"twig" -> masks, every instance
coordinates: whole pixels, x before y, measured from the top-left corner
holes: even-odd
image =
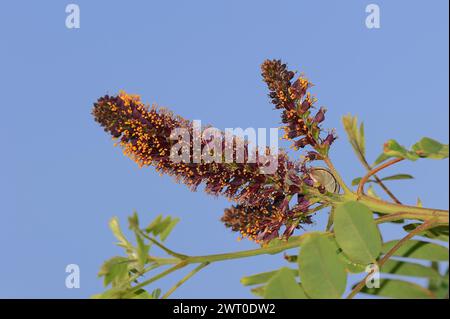
[[[413,237],[418,234],[427,229],[432,228],[435,222],[431,220],[425,222],[421,225],[409,233],[395,244],[378,262],[378,268],[380,269],[393,254],[404,244]],[[352,299],[356,294],[360,292],[362,288],[366,285],[366,280],[372,275],[375,270],[366,275],[363,280],[360,281],[346,298],[347,299]]]
[[[357,193],[358,197],[364,194],[364,186],[367,182],[371,176],[375,175],[375,174],[383,169],[395,164],[405,159],[401,158],[395,158],[369,171],[361,180],[358,186]]]
[[[166,299],[178,288],[189,279],[202,269],[208,265],[209,265],[209,262],[206,262],[199,265],[193,270],[190,272],[178,282],[168,291],[162,296],[162,299]]]
[[[385,221],[398,219],[401,214],[401,219],[428,220],[434,220],[436,224],[449,225],[449,214],[448,210],[418,207],[419,206],[400,205],[365,195],[358,196],[355,193],[355,199],[366,205],[370,209],[374,212],[387,215],[381,217],[377,222],[380,223]],[[393,218],[390,217],[392,214]]]
[[[159,242],[155,239],[149,236],[143,232],[139,229],[137,229],[137,232],[142,236],[147,239],[160,248],[168,254],[182,260],[188,258],[188,256],[183,254],[177,253],[170,249],[165,246]]]
[[[142,282],[131,288],[122,298],[126,298],[131,295],[132,296],[135,292],[149,284],[164,277],[173,272],[186,266],[188,263],[184,261],[183,261],[179,263],[161,273]]]
[[[268,254],[276,254],[291,248],[299,247],[305,236],[303,235],[296,237],[291,237],[291,240],[279,245],[260,248],[236,252],[228,253],[199,256],[187,256],[186,259],[181,260],[177,258],[171,258],[161,259],[165,261],[163,264],[172,264],[172,267],[140,283],[133,287],[124,294],[122,298],[132,297],[135,292],[144,287],[168,275],[173,272],[190,264],[195,264],[199,263],[204,266],[197,270],[197,271],[209,264],[213,262],[233,259],[237,259],[261,255]],[[153,267],[149,267],[144,271],[139,274],[142,275],[146,272],[153,269]],[[159,258],[154,260],[160,265]]]
[[[384,215],[376,219],[375,218],[375,223],[380,224],[386,222],[404,219],[404,217],[408,217],[409,215],[408,213],[404,212],[398,212],[400,213],[396,213]]]
[[[375,181],[386,193],[394,202],[398,204],[402,204],[401,202],[390,190],[375,173],[373,176],[375,180]],[[373,168],[367,161],[364,155],[360,154],[361,156],[361,161],[364,167],[370,172]]]
[[[380,186],[393,201],[398,204],[402,204],[401,202],[389,189],[382,181],[377,175],[373,175],[374,178],[376,183]]]

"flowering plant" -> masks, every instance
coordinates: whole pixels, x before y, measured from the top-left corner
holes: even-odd
[[[413,178],[406,174],[378,177],[381,171],[403,160],[434,159],[448,159],[448,146],[426,137],[407,149],[393,139],[385,143],[383,152],[373,164],[369,164],[365,154],[364,126],[357,123],[357,118],[349,115],[343,117],[343,124],[356,155],[367,170],[367,175],[353,180],[351,186],[346,184],[329,157],[329,151],[336,139],[335,131],[322,129],[326,111],[325,107],[316,108],[317,99],[309,92],[313,84],[302,75],[298,76],[279,60],[265,60],[261,67],[263,79],[267,85],[271,102],[280,110],[284,133],[283,138],[289,140],[293,149],[306,151],[297,159],[291,159],[284,150],[265,148],[253,149],[251,143],[240,137],[217,131],[207,138],[195,139],[198,127],[193,123],[162,108],[145,106],[138,96],[121,92],[116,96],[103,96],[95,103],[92,113],[95,119],[116,141],[123,151],[141,167],[152,166],[160,173],[170,175],[194,191],[202,184],[207,193],[228,198],[235,204],[226,209],[221,219],[226,226],[244,238],[257,242],[262,247],[252,250],[202,256],[192,256],[175,252],[162,244],[179,220],[175,218],[158,216],[147,228],[141,228],[136,212],[129,220],[129,227],[135,233],[136,243],[132,244],[121,231],[117,218],[111,219],[110,226],[127,255],[114,257],[104,263],[99,274],[110,289],[94,297],[105,298],[167,298],[184,282],[209,264],[223,260],[249,257],[264,254],[276,254],[292,248],[300,249],[297,255],[285,255],[287,262],[297,265],[242,278],[242,284],[253,287],[252,292],[264,298],[341,298],[346,290],[349,273],[367,273],[364,279],[353,286],[347,298],[363,293],[396,298],[448,298],[448,271],[441,275],[438,263],[448,261],[448,249],[438,242],[448,242],[448,211],[422,207],[420,202],[414,206],[404,205],[386,186],[386,181]],[[163,296],[158,288],[148,292],[144,288],[159,279],[191,264],[198,265]],[[378,226],[383,223],[401,223],[408,234],[399,240],[383,242]],[[310,232],[302,232],[302,225],[311,223],[314,215],[323,211],[330,211],[326,230]],[[429,279],[426,287],[398,279],[383,279],[378,283],[378,272]],[[373,185],[377,185],[390,197],[388,202],[375,194]],[[154,246],[169,256],[159,257],[149,252]],[[410,259],[428,260],[430,265],[419,264]],[[168,268],[152,276],[147,275],[168,266]],[[272,164],[276,158],[274,169],[267,171],[267,166]],[[228,149],[225,155],[217,149]],[[327,167],[316,165],[321,160]],[[366,184],[372,184],[365,193]],[[250,161],[255,155],[259,160]]]

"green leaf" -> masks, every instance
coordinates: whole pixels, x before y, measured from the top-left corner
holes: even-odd
[[[162,220],[162,216],[160,213],[149,225],[145,230],[148,233],[150,233],[154,231],[158,227]]]
[[[438,281],[438,283],[436,287],[432,290],[431,290],[434,295],[439,299],[448,299],[449,291],[449,283],[448,276],[446,280],[444,280]]]
[[[312,298],[320,298],[324,299],[331,298],[340,298],[346,289],[347,276],[344,265],[339,258],[336,251],[336,247],[326,235],[318,233],[306,238],[303,244],[298,257],[299,267],[299,272],[303,288],[308,296]]]
[[[164,241],[179,221],[179,218],[172,218],[169,216],[163,219],[162,215],[158,215],[150,224],[145,230],[148,234],[152,233],[155,237],[159,235],[162,241]]]
[[[365,139],[364,126],[362,122],[358,130],[357,117],[349,114],[343,117],[342,120],[344,128],[347,134],[348,139],[355,153],[359,159],[362,163],[366,163],[365,154],[366,150],[365,149]]]
[[[382,181],[397,180],[404,180],[409,179],[413,179],[415,178],[411,175],[407,174],[395,174],[397,175],[393,175],[381,178]]]
[[[404,158],[412,161],[416,161],[420,157],[414,152],[408,151],[405,147],[401,146],[398,142],[392,139],[391,139],[384,144],[384,152],[387,156],[392,157],[400,158]]]
[[[139,229],[139,220],[137,212],[136,211],[132,213],[134,214],[128,218],[129,225],[129,229],[134,231],[138,229]]]
[[[174,228],[178,223],[180,220],[179,218],[169,219],[170,220],[167,226],[161,231],[160,236],[161,240],[163,241],[167,240],[166,239]]]
[[[384,154],[386,153],[381,153],[383,154],[380,154],[373,164],[372,166],[376,166],[380,164],[390,158],[392,157],[388,155]]]
[[[389,176],[382,178],[381,177],[381,181],[400,180],[412,179],[415,178],[411,175],[407,174],[398,174],[390,176]],[[353,179],[351,184],[354,186],[359,185],[359,184],[362,179],[362,177],[358,177],[358,178]],[[369,183],[376,183],[376,180],[370,179],[366,182]]]
[[[448,299],[449,289],[449,267],[447,267],[447,270],[445,274],[437,279],[430,279],[428,289],[433,292],[436,296],[437,298],[442,299]],[[438,271],[439,266],[437,262],[433,262],[431,267],[437,271]]]
[[[346,269],[349,273],[357,274],[360,273],[365,272],[366,268],[366,266],[359,264],[353,262],[348,259],[348,257],[345,258],[347,258]]]
[[[427,289],[419,285],[409,282],[400,280],[386,279],[380,279],[380,288],[369,288],[365,287],[360,291],[363,293],[380,296],[392,298],[405,299],[429,299],[434,297],[432,293]]]
[[[357,136],[357,140],[363,155],[365,156],[366,151],[365,148],[365,135],[364,124],[365,123],[361,122],[359,130],[359,135]]]
[[[147,290],[141,289],[133,293],[133,296],[130,297],[130,299],[156,299],[151,295],[146,291]]]
[[[290,268],[283,267],[270,279],[264,289],[264,299],[307,299],[305,293],[297,281],[296,282],[295,276]]]
[[[433,261],[448,261],[449,257],[449,253],[447,248],[437,244],[433,243],[415,240],[410,240],[401,246],[394,254],[394,256],[405,257],[417,259],[421,259]],[[387,253],[398,241],[394,240],[388,242],[383,245],[382,250],[383,254]]]
[[[136,238],[137,246],[136,250],[138,261],[139,270],[142,270],[146,263],[147,263],[150,246],[145,244],[144,241],[141,236],[137,233],[136,234]]]
[[[365,271],[367,265],[358,264],[352,261],[346,256],[342,250],[338,245],[335,239],[336,238],[330,238],[330,240],[335,246],[336,251],[340,260],[345,266],[346,271],[350,273],[360,273]]]
[[[359,184],[362,179],[362,177],[356,177],[358,178],[354,178],[351,183],[352,186],[356,186],[359,185]]]
[[[161,294],[161,289],[159,288],[157,288],[153,290],[151,294],[152,299],[157,299],[159,298]]]
[[[413,161],[415,161],[420,158],[441,159],[448,158],[449,154],[449,148],[448,144],[442,144],[437,141],[427,137],[423,138],[412,146],[411,150],[406,149],[405,147],[400,145],[397,141],[391,139],[384,144],[383,150],[383,154],[376,160],[375,165],[379,164],[389,158],[395,157],[398,158],[404,158]]]
[[[418,234],[419,236],[423,236],[431,239],[444,241],[448,242],[449,240],[449,228],[450,227],[441,225],[424,231]],[[408,224],[403,227],[405,231],[409,232],[415,229],[422,224],[420,223],[411,223],[413,224]]]
[[[132,254],[133,252],[133,248],[132,244],[128,241],[122,232],[120,227],[119,222],[117,217],[113,217],[109,222],[109,226],[114,235],[119,241],[117,244],[119,246],[125,248],[128,254]]]
[[[339,246],[350,260],[358,264],[368,265],[375,262],[380,253],[382,244],[381,237],[377,226],[373,218],[373,213],[364,205],[360,203],[352,201],[341,204],[336,207],[336,211],[334,223],[334,228],[336,240]]]
[[[247,286],[261,284],[268,282],[274,275],[278,273],[279,270],[274,270],[276,271],[271,271],[260,273],[245,277],[241,278],[241,283],[245,286]],[[292,269],[288,268],[286,269],[290,269],[290,270],[294,276],[298,276],[298,270],[296,269]]]
[[[351,183],[352,186],[356,186],[359,185],[359,184],[362,179],[362,177],[356,177],[358,178],[354,178]],[[374,182],[374,180],[368,180],[367,182],[369,183],[370,182]]]
[[[163,219],[153,228],[152,233],[156,236],[157,236],[165,230],[170,224],[171,220],[170,216],[167,217]]]
[[[443,159],[448,158],[449,154],[449,148],[448,144],[444,145],[437,141],[427,137],[424,137],[417,143],[412,146],[412,150],[419,156],[434,159]]]
[[[98,274],[99,277],[104,277],[104,285],[106,288],[110,283],[114,287],[119,286],[123,284],[128,282],[129,277],[128,266],[130,260],[124,257],[116,256],[106,261],[102,266]]]
[[[440,278],[440,274],[435,270],[429,266],[425,266],[421,264],[392,260],[388,260],[381,268],[380,272],[386,273],[405,276],[419,277],[423,277],[432,279],[436,279]]]

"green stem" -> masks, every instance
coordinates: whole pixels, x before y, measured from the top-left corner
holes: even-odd
[[[254,249],[236,252],[198,256],[186,256],[181,260],[178,258],[161,258],[149,257],[150,260],[158,264],[157,266],[173,264],[174,266],[155,276],[138,284],[129,290],[126,295],[122,296],[125,298],[133,295],[133,293],[149,284],[166,276],[173,272],[190,264],[194,264],[199,263],[203,266],[197,270],[198,271],[210,263],[219,261],[243,258],[267,254],[276,254],[292,248],[299,247],[307,234],[295,237],[291,237],[287,242],[272,246],[270,246]],[[138,275],[142,275],[155,268],[149,267]],[[189,278],[184,280],[180,285]],[[331,233],[327,234],[331,236]]]
[[[165,246],[159,242],[155,239],[149,236],[139,229],[137,229],[137,232],[142,236],[147,239],[160,248],[168,254],[179,259],[184,259],[188,256],[178,253],[177,253],[170,249]]]
[[[364,186],[371,176],[386,168],[404,160],[404,158],[395,158],[391,160],[382,164],[375,168],[374,168],[367,173],[361,180],[358,186],[357,192],[358,196],[360,196],[364,194]]]
[[[436,220],[437,224],[449,225],[449,214],[448,210],[425,208],[416,206],[400,205],[399,204],[386,202],[366,195],[363,195],[359,198],[354,198],[364,204],[373,211],[375,212],[387,214],[392,214],[391,219],[386,215],[385,220],[405,219],[428,220]]]
[[[138,284],[129,290],[123,297],[124,298],[130,297],[133,296],[134,292],[135,292],[144,287],[155,281],[156,281],[168,275],[173,272],[186,266],[188,264],[184,261],[183,261],[176,264],[172,267],[159,274],[144,281]]]
[[[209,264],[208,262],[205,262],[196,267],[195,269],[190,272],[178,282],[168,291],[162,296],[162,299],[166,299],[178,288],[184,283],[188,280],[198,272]]]
[[[155,263],[156,264],[151,264],[151,265],[143,269],[143,270],[136,274],[129,278],[131,279],[128,280],[129,284],[130,284],[134,282],[140,277],[146,273],[151,271],[152,270],[157,268],[161,266],[160,265]]]
[[[373,176],[375,180],[375,181],[385,192],[394,202],[398,204],[402,204],[401,202],[390,190],[375,173]],[[359,153],[361,162],[363,165],[367,170],[367,171],[371,171],[373,168],[367,161],[367,160],[363,154],[361,153]]]
[[[181,262],[185,262],[186,264],[203,263],[209,263],[226,260],[237,259],[261,255],[268,254],[276,254],[284,251],[288,249],[299,247],[307,234],[295,237],[292,237],[287,241],[285,243],[281,243],[277,245],[264,247],[260,248],[229,253],[215,254],[199,256],[187,256],[182,260],[175,258],[156,258],[150,257],[152,260],[160,265],[173,264],[177,264]]]
[[[325,202],[332,202],[334,207],[339,202],[346,200],[350,200],[359,201],[367,206],[375,212],[387,214],[398,214],[391,217],[386,217],[386,219],[394,220],[397,219],[413,219],[426,221],[427,220],[436,219],[438,224],[449,225],[449,214],[448,210],[434,209],[404,205],[396,203],[392,203],[381,200],[362,194],[356,194],[349,189],[337,171],[329,158],[325,157],[323,160],[327,165],[341,187],[344,191],[344,195],[334,194],[330,194],[324,195],[313,189],[308,188],[307,191],[322,199]],[[372,175],[378,171],[382,165],[377,170],[377,171],[373,170],[369,173]]]
[[[408,213],[404,213],[400,212],[400,213],[387,214],[375,219],[375,223],[377,224],[381,224],[386,222],[400,220],[406,218],[404,217],[408,215]]]
[[[176,258],[170,258],[172,257],[167,258],[161,257],[157,257],[149,256],[148,258],[148,262],[153,262],[159,265],[160,266],[165,265],[174,264],[178,263],[182,261],[182,259]]]
[[[296,237],[291,237],[289,241],[284,244],[273,246],[264,247],[256,249],[249,250],[229,253],[217,254],[208,255],[202,256],[195,256],[189,257],[185,260],[189,263],[195,263],[214,262],[226,260],[237,259],[255,256],[267,254],[276,254],[288,249],[298,247],[304,239],[304,235]]]
[[[389,202],[368,196],[364,194],[359,195],[349,190],[349,191],[343,194],[321,194],[318,190],[311,187],[305,187],[305,192],[309,193],[321,199],[323,203],[335,205],[344,201],[358,201],[364,204],[373,211],[382,214],[388,214],[391,216],[383,216],[383,218],[379,220],[380,223],[386,221],[404,219],[410,219],[426,221],[426,220],[437,219],[437,224],[448,225],[449,223],[449,214],[448,210],[437,209],[406,205]],[[337,175],[334,175],[344,190],[345,185]],[[331,162],[329,162],[329,166],[333,174],[335,174]]]

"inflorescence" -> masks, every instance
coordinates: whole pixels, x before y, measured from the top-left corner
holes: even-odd
[[[310,188],[317,188],[320,192],[324,192],[322,185],[317,185],[312,179],[304,162],[321,158],[321,153],[331,144],[335,137],[331,132],[323,141],[319,138],[320,131],[319,124],[323,121],[325,111],[322,107],[313,118],[310,114],[314,99],[306,91],[311,85],[307,80],[301,77],[291,84],[294,73],[286,70],[286,66],[277,60],[263,62],[262,66],[263,76],[271,91],[270,96],[277,108],[284,109],[282,118],[285,125],[286,137],[290,139],[302,138],[295,141],[295,147],[303,147],[309,144],[320,152],[308,152],[305,161],[299,162],[290,160],[285,152],[281,150],[277,153],[277,170],[272,174],[262,174],[260,170],[262,163],[197,162],[193,161],[191,152],[191,161],[174,162],[169,154],[175,141],[170,138],[172,130],[183,128],[194,134],[193,123],[165,109],[143,104],[138,96],[121,92],[116,96],[104,95],[95,103],[92,113],[96,121],[116,140],[118,145],[122,147],[124,154],[130,157],[141,167],[154,166],[158,172],[175,177],[178,182],[186,184],[190,189],[195,190],[202,184],[206,192],[213,195],[222,195],[237,203],[225,211],[222,220],[226,226],[248,238],[260,242],[266,242],[273,238],[281,236],[288,237],[303,224],[311,222],[309,211],[315,201],[310,199],[306,190]],[[248,144],[245,143],[245,156],[248,156]],[[206,141],[202,141],[202,148],[206,145]],[[193,145],[191,141],[189,146],[192,151]]]
[[[261,67],[262,76],[270,91],[269,97],[277,109],[283,109],[282,118],[282,123],[285,124],[284,129],[285,133],[284,138],[289,140],[293,140],[293,148],[297,150],[306,146],[310,145],[325,155],[335,139],[334,132],[329,132],[323,140],[320,136],[321,131],[320,124],[324,121],[326,110],[323,106],[312,117],[312,110],[317,99],[310,94],[307,90],[313,85],[301,74],[293,83],[292,81],[295,76],[294,72],[288,71],[286,65],[279,60],[265,60]]]

